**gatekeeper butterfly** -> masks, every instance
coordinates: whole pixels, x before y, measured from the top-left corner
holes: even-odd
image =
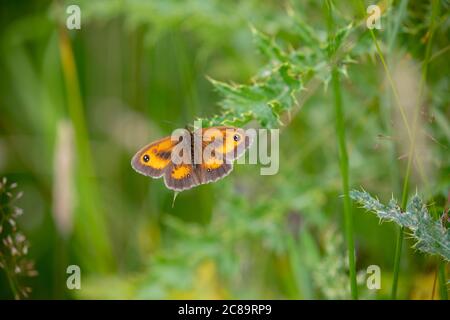
[[[217,126],[219,127],[202,128],[192,131],[185,129],[178,129],[170,136],[163,138],[144,147],[135,154],[131,162],[133,169],[139,173],[154,178],[164,177],[166,187],[175,191],[181,191],[221,179],[230,173],[233,168],[233,161],[240,157],[252,143],[253,137],[240,128],[225,126]]]

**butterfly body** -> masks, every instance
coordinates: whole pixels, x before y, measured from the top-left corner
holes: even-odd
[[[200,129],[193,131],[179,130],[177,134],[161,139],[144,147],[135,154],[131,162],[132,167],[139,173],[154,178],[163,177],[166,187],[175,191],[183,191],[202,184],[213,182],[228,175],[233,170],[233,161],[242,155],[252,142],[252,137],[246,133],[243,129],[231,127],[222,126]]]

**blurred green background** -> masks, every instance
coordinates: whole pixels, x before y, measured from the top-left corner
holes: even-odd
[[[39,275],[22,281],[33,288],[30,298],[219,299],[342,299],[350,297],[343,228],[342,192],[332,95],[326,83],[298,93],[301,109],[280,132],[280,171],[274,176],[261,176],[258,165],[237,165],[229,177],[179,194],[172,209],[173,192],[165,188],[162,180],[153,180],[135,173],[129,163],[138,148],[202,117],[207,118],[220,113],[220,97],[206,76],[226,82],[248,83],[268,61],[255,48],[250,25],[289,47],[309,47],[297,38],[293,26],[294,17],[302,18],[319,38],[327,38],[323,1],[199,1],[150,0],[38,1],[1,1],[0,15],[0,174],[17,183],[24,196],[15,204],[25,210],[17,223],[30,242],[29,254]],[[362,187],[386,201],[393,196],[399,199],[406,160],[405,134],[384,71],[370,37],[363,31],[356,42],[355,60],[341,81],[352,189]],[[417,190],[425,199],[432,199],[441,211],[445,206],[450,183],[449,148],[449,1],[438,1],[440,9],[432,45],[424,101],[419,123],[417,149],[425,171],[426,181],[414,169],[410,192]],[[378,37],[407,112],[419,84],[430,22],[429,1],[386,1]],[[361,298],[389,298],[397,228],[353,206],[357,266]],[[399,289],[399,298],[432,298],[437,259],[416,252],[408,238],[404,242]],[[369,1],[335,1],[337,16],[356,25],[361,4],[366,9]],[[81,7],[81,30],[66,30],[66,7],[74,3]],[[367,266],[379,265],[382,273],[381,290],[370,291],[365,286]],[[81,267],[81,291],[66,288],[66,267],[75,264]],[[13,298],[6,276],[0,269],[0,298]]]

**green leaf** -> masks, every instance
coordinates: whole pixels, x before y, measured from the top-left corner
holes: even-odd
[[[350,197],[361,205],[365,209],[374,213],[381,219],[394,222],[410,231],[412,236],[416,241],[414,248],[425,253],[435,255],[439,255],[450,262],[450,232],[441,223],[439,219],[433,219],[430,215],[425,205],[417,194],[408,203],[406,211],[402,212],[397,202],[392,198],[387,207],[364,191],[351,190]]]
[[[286,62],[287,58],[286,53],[276,44],[275,40],[260,32],[252,26],[251,28],[255,42],[259,51],[264,55],[269,58],[281,62]]]

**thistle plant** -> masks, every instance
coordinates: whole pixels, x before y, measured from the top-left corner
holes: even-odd
[[[15,299],[27,298],[32,288],[22,285],[21,278],[32,277],[37,275],[33,261],[29,260],[27,256],[28,252],[29,244],[24,234],[18,230],[17,222],[17,218],[22,215],[23,211],[14,205],[17,200],[21,198],[22,192],[14,192],[17,187],[17,183],[9,183],[5,177],[0,183],[0,269],[4,270]]]
[[[251,121],[255,121],[263,128],[275,128],[285,125],[281,119],[285,112],[290,116],[298,104],[296,97],[301,91],[305,90],[306,84],[314,77],[326,86],[331,79],[330,67],[325,63],[329,57],[330,45],[327,41],[321,41],[304,21],[296,20],[293,27],[296,35],[302,42],[307,43],[316,50],[312,51],[307,47],[302,47],[297,49],[285,48],[277,43],[275,38],[268,36],[252,27],[252,31],[255,44],[261,54],[270,61],[252,78],[251,84],[230,84],[215,80],[209,79],[219,93],[223,98],[220,103],[224,112],[209,119],[201,119],[206,126],[226,125],[243,126]],[[332,55],[336,53],[338,49],[349,36],[351,29],[351,24],[337,30],[334,41],[335,49]],[[346,74],[347,65],[352,61],[347,54],[340,58],[333,57],[337,72]]]
[[[255,40],[261,52],[271,60],[271,63],[266,67],[253,79],[252,84],[233,85],[210,79],[215,88],[223,97],[221,104],[224,110],[223,114],[212,117],[210,120],[206,120],[207,126],[220,125],[218,124],[241,126],[255,119],[262,127],[267,127],[272,128],[280,126],[282,123],[280,119],[283,112],[290,110],[296,104],[295,94],[303,88],[302,86],[304,73],[294,65],[287,53],[277,46],[274,40],[252,28]]]
[[[350,197],[368,211],[375,213],[381,220],[391,221],[408,230],[412,238],[416,241],[413,247],[421,252],[440,256],[447,261],[450,261],[450,233],[444,222],[445,213],[440,219],[433,218],[429,213],[424,203],[418,195],[414,195],[408,203],[404,213],[395,199],[391,199],[389,203],[385,205],[365,191],[351,190]]]

